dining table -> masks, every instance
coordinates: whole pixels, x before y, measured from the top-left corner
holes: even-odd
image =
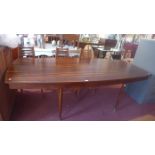
[[[128,83],[139,81],[147,79],[150,75],[150,73],[138,67],[133,64],[130,64],[120,60],[108,60],[96,58],[87,60],[82,60],[79,58],[71,58],[73,57],[66,58],[62,58],[58,59],[50,57],[51,58],[20,58],[15,60],[12,64],[7,70],[5,76],[5,83],[8,84],[10,89],[51,89],[56,88],[58,93],[58,106],[59,116],[61,120],[62,118],[63,96],[64,88],[87,87],[94,87],[94,88],[105,85],[110,85],[121,84],[121,88],[114,106],[116,110],[117,106],[118,108],[120,95],[124,85]]]

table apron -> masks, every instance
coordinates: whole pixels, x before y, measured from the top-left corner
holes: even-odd
[[[148,78],[145,77],[140,77],[142,78],[130,79],[121,80],[107,81],[100,81],[90,82],[86,82],[70,83],[53,83],[55,84],[51,83],[8,83],[11,90],[12,89],[43,89],[41,88],[45,89],[62,88],[66,87],[68,88],[81,87],[79,88],[84,87],[97,87],[105,85],[105,86],[108,85],[126,84],[128,83],[144,80]]]

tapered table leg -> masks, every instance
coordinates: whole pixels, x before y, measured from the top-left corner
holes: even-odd
[[[4,120],[1,113],[0,114],[0,121],[3,121]]]
[[[80,90],[80,88],[75,88],[76,97],[77,96],[79,96]]]
[[[114,106],[114,111],[116,111],[119,105],[122,93],[123,92],[124,84],[122,84],[118,95],[116,101],[115,105]]]
[[[61,88],[59,88],[58,93],[58,103],[59,117],[61,121],[62,119],[62,103],[63,93],[63,89]]]

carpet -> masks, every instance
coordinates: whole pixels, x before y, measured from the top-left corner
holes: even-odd
[[[119,108],[115,113],[113,110],[113,106],[116,100],[119,90],[120,86],[108,86],[102,87],[97,88],[95,94],[94,91],[86,88],[81,89],[78,97],[73,92],[68,90],[64,92],[63,101],[63,111],[62,115],[64,121],[123,121],[132,120],[139,117],[149,114],[151,115],[155,115],[155,103],[145,104],[138,104],[124,92],[121,99]],[[39,91],[34,91],[32,92],[28,91],[24,91],[22,95],[19,91],[17,95],[14,108],[11,117],[11,121],[59,121],[58,112],[57,99],[58,99],[57,95],[55,91],[49,91],[45,93],[44,98]]]

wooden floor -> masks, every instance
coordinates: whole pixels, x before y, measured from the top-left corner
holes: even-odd
[[[140,117],[136,117],[138,118],[133,119],[133,121],[155,121],[155,116],[153,115],[148,114]]]

